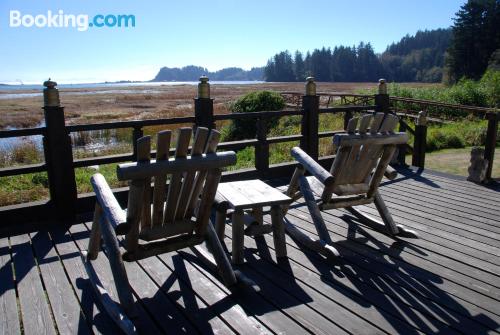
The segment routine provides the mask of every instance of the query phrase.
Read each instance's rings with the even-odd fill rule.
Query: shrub
[[[458,148],[474,146],[484,146],[486,141],[487,121],[462,121],[449,124],[439,125],[433,125],[428,128],[427,141],[427,151],[432,151],[450,148]],[[500,129],[498,135],[500,135]]]
[[[2,153],[0,155],[2,159],[0,166],[5,166],[29,164],[39,163],[39,162],[43,161],[43,156],[42,149],[33,141],[29,139],[22,139],[22,140],[8,148],[2,149]]]
[[[38,185],[40,185],[46,188],[48,188],[48,178],[47,173],[34,173],[32,176],[31,180],[33,184]]]
[[[482,86],[485,91],[487,95],[487,102],[489,106],[500,108],[500,71],[491,69],[491,70],[486,71],[480,81],[480,85]]]
[[[239,99],[233,104],[231,109],[233,113],[241,113],[265,111],[274,111],[283,109],[285,105],[284,99],[277,92],[263,91],[257,91],[245,95]],[[256,134],[256,123],[255,119],[239,119],[233,121],[229,127],[227,134],[229,140],[238,140],[242,139],[255,138]],[[279,118],[275,117],[273,118],[269,118],[267,123],[268,131],[277,125]]]

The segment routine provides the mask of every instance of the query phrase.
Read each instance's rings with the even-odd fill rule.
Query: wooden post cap
[[[198,85],[198,98],[210,98],[210,84],[208,83],[209,79],[207,76],[201,76],[199,79],[200,83]]]
[[[427,124],[427,112],[425,111],[420,111],[418,115],[416,124],[420,126],[426,126]]]
[[[316,94],[316,84],[313,76],[312,78],[311,76],[306,78],[306,83],[305,87],[306,89],[306,93],[304,93],[308,96],[315,96]]]
[[[50,77],[48,80],[43,83],[43,85],[45,88],[43,92],[44,100],[44,107],[59,107],[60,105],[59,92],[57,88],[56,89],[57,84],[55,81],[51,81]]]
[[[378,94],[387,94],[387,89],[386,80],[384,79],[379,79],[378,90]]]

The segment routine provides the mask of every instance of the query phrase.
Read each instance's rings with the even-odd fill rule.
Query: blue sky
[[[263,66],[272,55],[285,49],[306,51],[324,46],[355,45],[362,41],[371,43],[376,52],[382,52],[388,44],[397,41],[407,33],[413,34],[419,30],[449,27],[453,23],[452,19],[465,0],[352,0],[348,1],[326,0],[215,0],[207,1],[185,0],[64,0],[0,0],[0,62],[2,66],[0,73],[0,82],[13,82],[19,79],[26,83],[39,83],[50,77],[62,83],[93,82],[123,80],[148,80],[153,78],[161,66],[178,67],[193,64],[207,67],[211,71],[235,65],[246,69],[256,66]],[[98,14],[109,15],[130,14],[135,16],[135,27],[123,28],[90,28],[84,32],[72,27],[10,27],[10,11],[19,11],[21,15],[47,15],[48,10],[55,14],[60,10],[65,14],[85,14],[91,18]]]

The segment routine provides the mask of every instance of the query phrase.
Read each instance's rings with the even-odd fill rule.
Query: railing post
[[[488,166],[486,172],[486,182],[490,181],[492,177],[492,169],[497,138],[498,125],[500,113],[496,112],[489,112],[485,115],[488,120],[488,125],[486,139],[484,157],[488,162]]]
[[[398,153],[397,160],[400,165],[405,166],[406,166],[405,157],[406,159],[406,143],[399,145],[398,150],[399,148]],[[400,119],[399,126],[399,132],[406,132],[406,129],[407,131],[406,123],[404,122]]]
[[[376,94],[374,98],[376,107],[375,111],[378,112],[388,113],[390,109],[390,105],[389,96],[387,93],[387,87],[385,79],[379,79],[378,90],[378,94]]]
[[[427,123],[426,112],[420,111],[417,119],[415,127],[414,142],[413,154],[412,159],[412,165],[420,168],[424,168],[425,166],[426,138],[427,136]]]
[[[139,138],[143,137],[144,133],[143,132],[142,126],[138,125],[133,127],[133,135],[132,133],[133,138],[133,159],[135,160],[137,157],[137,142]]]
[[[211,129],[215,129],[215,125],[213,113],[213,99],[210,98],[210,89],[209,78],[205,76],[202,76],[199,78],[200,82],[198,85],[198,97],[194,99],[195,115],[195,127],[205,127]]]
[[[261,178],[266,176],[269,170],[269,145],[267,141],[267,121],[264,116],[257,119],[257,137],[258,143],[255,147],[255,163],[256,169],[258,173]]]
[[[57,83],[49,80],[44,83],[45,88],[43,92],[44,100],[44,112],[46,131],[43,140],[45,160],[47,168],[51,207],[55,211],[53,216],[57,219],[64,220],[71,220],[75,218],[76,210],[77,191],[73,163],[72,148],[71,139],[65,125],[64,107],[60,106],[59,93],[56,87]]]
[[[313,77],[308,77],[305,87],[306,89],[306,93],[302,98],[302,113],[301,132],[302,138],[300,142],[300,147],[311,157],[316,160],[318,159],[318,143],[319,145],[318,137],[319,115],[319,97],[316,93],[316,85]]]

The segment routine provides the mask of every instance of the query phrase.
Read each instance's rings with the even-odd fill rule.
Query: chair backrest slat
[[[336,157],[332,165],[331,172],[334,181],[330,189],[325,188],[325,192],[322,196],[323,199],[332,195],[325,193],[333,192],[339,195],[348,195],[368,192],[372,195],[379,183],[390,160],[386,156],[394,153],[395,145],[402,143],[407,140],[406,134],[394,134],[394,129],[398,122],[397,116],[389,114],[378,113],[374,116],[366,115],[361,118],[359,130],[353,129],[358,122],[356,119],[351,119],[348,126],[347,134],[336,135],[334,140],[338,147]],[[366,133],[369,126],[370,132]]]
[[[382,113],[378,113],[374,115],[372,123],[370,127],[370,132],[371,134],[375,134],[378,133],[380,126],[381,125],[384,118],[384,114]]]
[[[207,170],[200,170],[197,174],[192,191],[192,193],[190,196],[189,204],[186,208],[184,215],[185,218],[188,218],[192,216],[195,208],[196,208],[198,201],[200,195],[204,184],[207,177]],[[215,153],[220,140],[220,131],[212,130],[207,141],[204,151],[205,154]]]
[[[175,217],[176,220],[182,219],[186,213],[186,209],[189,203],[193,188],[196,175],[196,171],[188,172],[184,178],[180,194],[178,206]],[[209,130],[203,127],[198,127],[195,136],[191,152],[191,156],[199,156],[204,153],[205,146],[208,138]]]
[[[153,210],[152,223],[152,227],[161,226],[163,222],[164,209],[164,205],[166,198],[166,174],[161,174],[154,177],[153,205]],[[158,133],[157,138],[157,144],[156,161],[163,161],[168,160],[171,140],[171,131],[167,130]]]
[[[149,188],[146,188],[146,184],[149,183],[151,178],[144,178],[140,179],[130,180],[129,187],[127,213],[127,224],[131,227],[125,238],[125,246],[127,250],[135,250],[137,247],[140,230],[142,225],[145,204],[144,195]],[[150,137],[142,137],[137,142],[137,163],[139,164],[149,162],[150,158]]]
[[[163,222],[166,223],[175,221],[175,216],[179,198],[179,194],[182,184],[182,180],[184,173],[175,173],[171,175],[168,191],[167,198],[164,217]],[[187,155],[189,145],[191,138],[192,132],[191,128],[184,127],[180,129],[179,134],[177,141],[177,145],[175,153],[175,158],[185,158]]]
[[[117,171],[118,180],[130,180],[130,187],[127,211],[127,222],[130,228],[126,235],[125,248],[131,253],[140,247],[139,240],[148,241],[195,233],[201,235],[205,234],[210,215],[210,211],[220,179],[222,168],[236,163],[236,156],[234,152],[215,152],[220,139],[220,133],[215,130],[199,127],[195,136],[190,157],[187,156],[188,149],[192,133],[191,128],[184,128],[180,129],[174,158],[168,158],[171,136],[170,131],[159,132],[158,136],[156,161],[150,161],[151,139],[148,135],[138,140],[138,162],[120,164]],[[154,176],[154,189],[151,193],[151,180]],[[153,199],[147,197],[146,193],[153,194]],[[151,201],[153,204],[151,213]]]
[[[371,121],[372,121],[373,117],[373,116],[369,114],[365,114],[361,119],[358,131],[360,134],[364,134],[366,133]]]
[[[354,133],[356,130],[357,125],[358,121],[358,118],[351,118],[348,122],[347,128],[346,129],[347,133]]]

